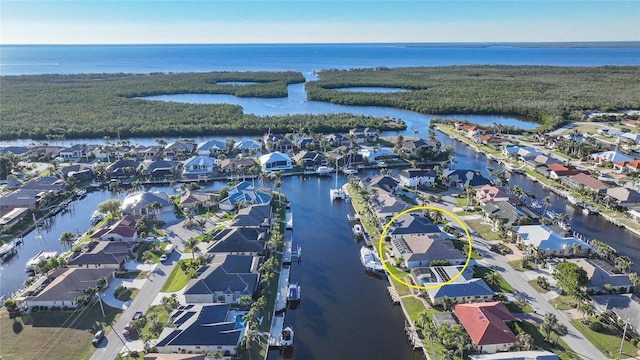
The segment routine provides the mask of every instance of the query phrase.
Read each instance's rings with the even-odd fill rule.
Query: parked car
[[[132,327],[131,323],[127,323],[124,328],[122,332],[122,335],[126,337],[128,337],[130,334],[133,327]]]
[[[104,331],[100,330],[101,331],[96,332],[92,340],[92,343],[94,346],[98,346],[104,337]]]
[[[165,262],[168,258],[169,257],[165,254],[164,254],[160,257],[160,260],[161,262]]]
[[[136,320],[144,316],[143,312],[139,311],[135,312],[132,318],[132,320]]]

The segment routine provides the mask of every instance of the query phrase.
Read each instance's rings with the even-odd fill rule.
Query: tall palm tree
[[[559,340],[559,337],[564,336],[568,334],[568,330],[566,326],[567,325],[561,324],[563,323],[559,323],[555,326],[554,331],[555,331],[557,336],[556,339],[555,343],[557,344]]]
[[[190,238],[186,241],[185,246],[185,248],[190,249],[192,254],[192,259],[195,260],[195,253],[197,248],[198,240],[195,238]]]
[[[544,209],[543,213],[546,214],[546,211],[548,207],[551,203],[550,197],[549,196],[545,196],[543,200]]]
[[[61,245],[71,248],[75,240],[74,234],[72,233],[73,232],[65,231],[60,236],[58,240]]]

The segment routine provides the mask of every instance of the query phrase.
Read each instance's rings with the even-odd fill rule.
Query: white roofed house
[[[262,171],[266,172],[293,169],[292,162],[289,156],[278,151],[260,156],[259,161],[262,168]]]
[[[382,227],[395,215],[409,208],[408,204],[402,200],[391,194],[384,192],[371,196],[369,203],[378,220],[378,222]]]
[[[165,192],[137,192],[127,196],[121,206],[121,211],[125,214],[132,214],[136,216],[144,216],[151,215],[162,221],[167,221],[175,218],[174,211],[174,203],[169,198],[168,194]]]
[[[218,140],[209,140],[198,144],[196,151],[197,151],[197,155],[202,156],[209,156],[214,155],[224,150],[226,146],[226,142]]]
[[[213,158],[206,156],[194,156],[184,161],[183,166],[183,176],[188,177],[199,177],[203,176],[207,177],[211,175],[213,171],[215,162]]]
[[[437,174],[435,170],[431,169],[403,169],[399,174],[399,178],[401,183],[406,186],[412,188],[423,185],[430,186],[434,184]]]
[[[561,234],[546,225],[525,225],[514,227],[514,231],[517,235],[518,241],[528,246],[540,249],[544,257],[555,257],[553,256],[566,257],[572,256],[581,257],[586,257],[591,253],[592,247],[584,241],[572,236]],[[557,230],[562,232],[562,229]]]

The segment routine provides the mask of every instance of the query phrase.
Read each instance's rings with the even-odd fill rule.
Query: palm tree
[[[558,343],[559,337],[564,336],[568,334],[568,330],[566,326],[564,325],[565,324],[559,323],[555,326],[554,331],[555,331],[557,336],[556,339],[556,344]]]
[[[595,309],[592,303],[588,301],[582,301],[577,304],[577,310],[583,315],[583,319],[584,317],[589,318],[595,314]]]
[[[190,238],[186,241],[185,246],[186,247],[184,248],[191,249],[192,255],[192,259],[195,260],[195,253],[197,248],[198,240],[195,238]]]
[[[541,331],[542,329],[546,336],[545,339],[550,339],[550,335],[553,328],[555,328],[558,323],[558,320],[555,314],[549,312],[545,314],[543,322],[541,325]]]
[[[543,199],[542,203],[543,201],[544,208],[543,213],[546,214],[546,211],[548,207],[551,203],[550,197],[548,196],[547,196]]]
[[[60,236],[58,240],[61,245],[71,248],[75,240],[75,237],[73,233],[68,231],[64,231]]]
[[[625,273],[630,269],[633,264],[632,260],[627,256],[619,256],[616,260],[616,266],[621,272]]]
[[[534,347],[534,341],[530,334],[526,333],[519,333],[516,337],[516,346],[517,350],[522,351],[528,351],[533,349]]]
[[[489,285],[497,285],[499,282],[499,274],[495,271],[490,271],[485,274],[483,278]]]
[[[629,274],[629,278],[634,288],[637,288],[640,283],[640,276],[635,272],[633,272]]]

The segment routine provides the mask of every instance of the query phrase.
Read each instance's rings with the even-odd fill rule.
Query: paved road
[[[478,235],[471,232],[473,246],[483,257],[483,261],[492,266],[499,272],[508,283],[521,293],[525,294],[528,302],[535,309],[537,314],[544,316],[545,313],[554,313],[558,319],[558,321],[566,326],[569,334],[561,338],[567,343],[569,347],[579,355],[581,359],[592,360],[607,360],[606,356],[587,340],[582,335],[570,322],[564,312],[559,311],[549,304],[543,294],[539,293],[527,282],[528,280],[524,273],[514,270],[507,262],[505,257],[489,251],[491,244],[477,236]],[[452,212],[457,200],[450,196],[443,196],[441,205],[448,210]]]
[[[159,293],[167,277],[171,272],[179,259],[184,248],[184,244],[188,238],[198,235],[199,232],[182,228],[181,222],[176,222],[168,226],[165,232],[170,242],[174,244],[176,249],[164,263],[159,263],[141,288],[134,299],[108,333],[105,340],[102,341],[90,359],[93,360],[113,360],[118,353],[129,350],[142,350],[142,345],[141,341],[129,341],[122,336],[122,332],[125,326],[131,319],[135,312],[140,311],[145,312]],[[210,224],[211,227],[216,224]]]

